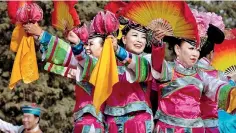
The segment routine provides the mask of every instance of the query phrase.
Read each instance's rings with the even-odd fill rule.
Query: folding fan
[[[79,17],[75,8],[74,7],[77,2],[78,1],[53,1],[54,9],[54,11],[52,13],[52,24],[56,29],[61,30],[65,32],[65,31],[73,29],[73,27],[79,25],[80,23]]]
[[[231,77],[236,74],[236,43],[236,39],[234,36],[233,39],[227,40],[226,38],[223,43],[218,45],[215,45],[214,52],[214,58],[212,62],[212,65],[218,70],[224,71],[226,75]],[[231,38],[233,34],[235,36],[232,32],[234,31],[232,29],[231,32]]]
[[[104,7],[104,10],[107,10],[115,14],[118,19],[121,14],[120,13],[120,12],[128,3],[121,1],[112,1],[108,2]]]
[[[197,26],[196,21],[190,9],[186,3],[187,2],[181,1],[131,1],[122,11],[122,15],[135,22],[147,27],[148,28],[154,31],[158,29],[162,29],[165,31],[165,35],[172,36],[189,39],[197,39],[195,40],[199,41]]]

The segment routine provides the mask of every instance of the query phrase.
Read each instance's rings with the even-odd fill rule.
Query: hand
[[[116,50],[117,52],[118,46],[117,38],[112,35],[110,35],[106,37],[109,38],[109,36],[112,40],[112,42],[113,46],[115,52]]]
[[[231,79],[235,81],[236,81],[236,74],[232,75]]]
[[[23,25],[25,32],[26,32],[32,35],[40,36],[40,34],[41,34],[43,30],[42,29],[38,24],[39,23],[32,24],[34,23],[31,23]]]
[[[160,41],[164,38],[165,34],[165,31],[161,29],[158,29],[154,31],[153,36],[154,36],[156,40]]]
[[[80,40],[78,36],[71,30],[68,34],[67,37],[67,41],[68,39],[71,43],[75,44],[79,44]]]

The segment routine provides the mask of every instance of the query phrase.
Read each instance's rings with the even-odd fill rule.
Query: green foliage
[[[0,15],[1,13],[0,22],[0,118],[6,121],[10,122],[14,124],[21,124],[21,106],[27,103],[34,102],[38,103],[43,110],[40,123],[42,130],[46,133],[66,133],[72,131],[73,123],[72,113],[75,102],[74,91],[74,81],[65,78],[54,74],[48,73],[43,70],[44,64],[40,59],[40,53],[37,53],[38,61],[38,65],[40,73],[40,78],[36,81],[34,83],[28,84],[19,83],[16,88],[16,89],[12,91],[8,89],[8,86],[12,67],[14,62],[15,54],[9,50],[9,46],[14,25],[10,24],[10,21],[7,14],[7,6],[6,2],[0,2]],[[194,8],[204,11],[210,11],[215,12],[223,16],[227,27],[235,27],[236,9],[236,2],[212,2],[209,4],[203,1],[189,1],[188,3]],[[80,1],[75,7],[79,14],[81,21],[86,23],[93,18],[97,12],[101,10],[106,3],[106,1],[99,2],[93,1]],[[62,37],[62,33],[54,29],[51,25],[51,13],[53,9],[52,1],[40,1],[42,2],[37,2],[44,11],[44,19],[40,23],[44,30],[46,30],[55,35]]]

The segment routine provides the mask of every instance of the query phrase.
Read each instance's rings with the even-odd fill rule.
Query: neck
[[[186,68],[190,68],[192,67],[187,67],[187,65],[186,65],[179,60],[177,59],[175,59],[175,63],[176,62],[182,66],[182,67]]]
[[[25,129],[26,132],[33,132],[31,133],[38,131],[39,129],[39,125],[37,123],[37,125],[30,129]]]
[[[203,57],[202,60],[203,60],[209,64],[210,65],[211,64],[210,60],[206,57]]]

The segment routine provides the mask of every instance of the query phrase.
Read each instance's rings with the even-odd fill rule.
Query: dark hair
[[[206,41],[202,47],[200,52],[200,56],[199,59],[203,57],[205,57],[209,54],[210,54],[211,51],[214,50],[214,46],[215,44],[219,44],[223,42],[225,37],[224,33],[218,28],[215,26],[211,24],[210,24],[208,29],[207,34],[208,37]]]
[[[128,32],[132,29],[145,33],[148,31],[145,27],[140,25],[141,24],[137,24],[135,23],[130,22],[127,24],[126,25],[122,30],[122,34],[125,36],[126,36]]]
[[[148,29],[147,29],[143,26],[141,26],[141,25],[128,20],[122,17],[121,18],[120,16],[119,21],[121,25],[125,25],[125,26],[121,31],[123,36],[126,36],[131,29],[133,29],[147,34],[145,35],[147,36]],[[147,43],[144,49],[144,52],[147,53],[151,53],[152,47],[147,45],[148,43],[148,39],[146,39]],[[119,40],[118,39],[118,44],[122,47],[124,47],[124,44],[122,38]]]
[[[163,39],[164,42],[168,43],[168,49],[172,51],[172,55],[175,56],[176,56],[176,53],[174,49],[175,45],[181,46],[181,45],[183,41],[183,40],[170,36],[165,36]]]
[[[148,46],[147,47],[147,43],[144,49],[144,52],[147,53],[151,53],[152,49],[152,45]],[[118,40],[118,45],[124,48],[125,48],[125,46],[123,42],[122,38]],[[147,41],[148,41],[148,40],[147,39]]]
[[[92,39],[97,37],[101,38],[102,42],[101,40],[101,46],[103,47],[105,39],[105,36],[98,34],[94,34],[92,35],[91,35],[89,39]]]

